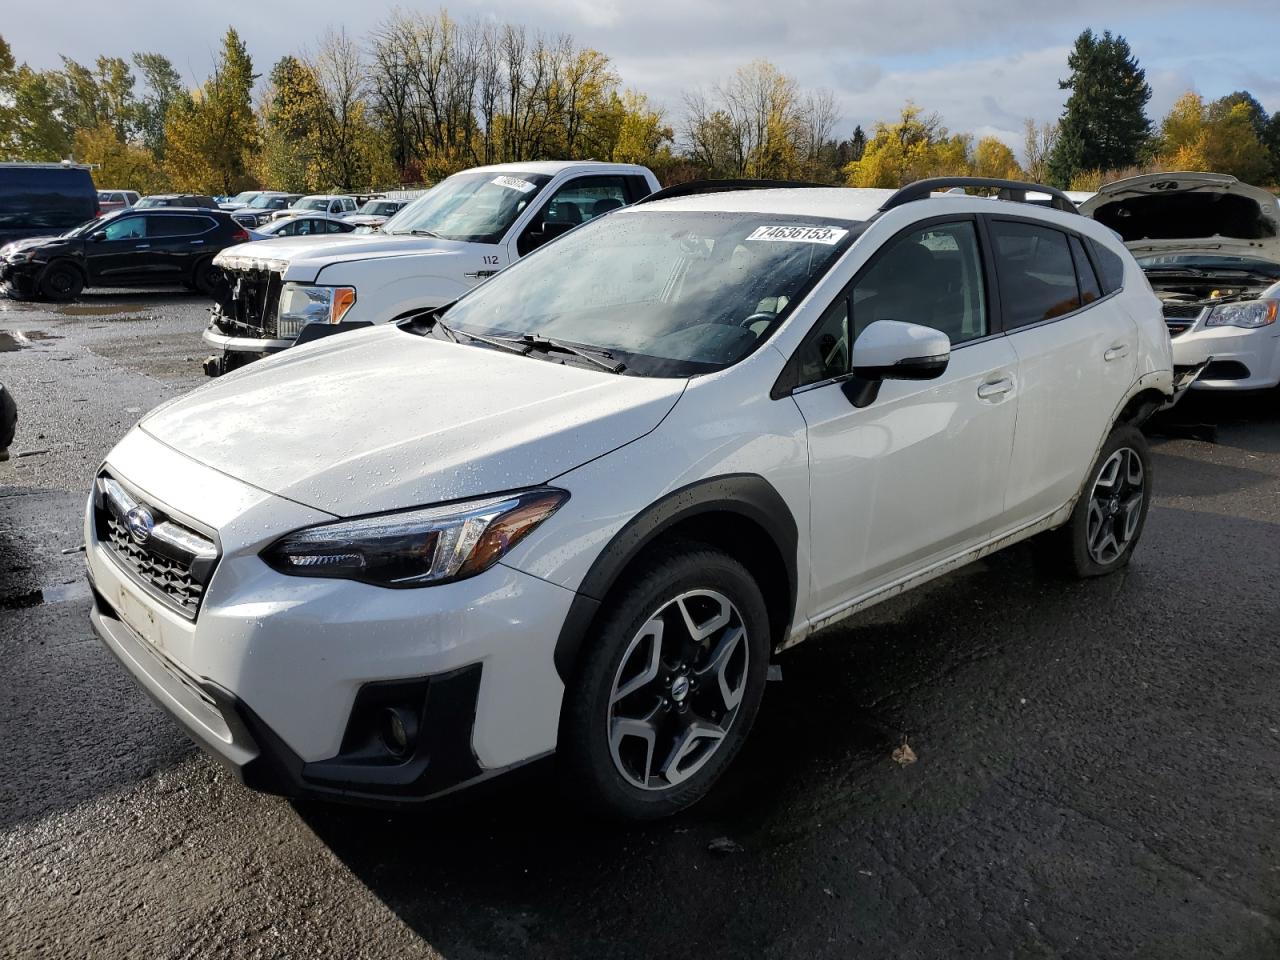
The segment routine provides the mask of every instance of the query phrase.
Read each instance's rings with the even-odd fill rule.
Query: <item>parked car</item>
[[[272,218],[277,219],[308,213],[317,212],[326,213],[337,216],[343,216],[356,212],[358,205],[353,197],[342,195],[309,195],[301,198],[289,207],[275,212]]]
[[[357,226],[380,227],[390,218],[406,206],[410,201],[380,199],[371,199],[362,205],[355,213],[348,215],[344,218]]]
[[[219,209],[218,205],[211,196],[188,194],[165,194],[144,196],[133,205],[134,209],[151,209],[171,207],[196,208]]]
[[[96,216],[98,207],[97,192],[88,166],[58,163],[0,163],[0,245],[23,238],[55,232],[63,232]]]
[[[254,240],[299,236],[314,236],[351,233],[356,229],[355,225],[344,219],[327,214],[316,213],[272,221],[252,231],[251,235]]]
[[[31,238],[0,247],[0,280],[13,295],[61,301],[77,298],[84,287],[94,287],[180,284],[210,294],[221,275],[213,265],[213,257],[223,248],[248,241],[249,233],[223,210],[199,208],[156,208],[140,212],[136,207],[90,221],[62,235]]]
[[[7,461],[9,457],[9,449],[13,442],[16,430],[17,416],[17,409],[15,400],[2,384],[0,384],[0,462]]]
[[[333,246],[309,239],[292,244],[282,239],[272,244],[270,261],[263,261],[262,246],[224,252],[218,263],[232,281],[203,336],[207,344],[222,352],[205,360],[205,371],[213,377],[262,356],[291,347],[307,326],[307,338],[392,320],[411,310],[449,302],[519,258],[582,223],[644,197],[659,188],[654,174],[638,165],[559,161],[482,166],[449,177],[398,213],[380,233],[343,235]]]
[[[251,191],[244,191],[230,198],[218,198],[219,206],[224,209],[233,210],[240,209],[249,205],[253,200],[265,191],[249,190]]]
[[[98,195],[98,211],[100,215],[129,208],[138,203],[140,196],[136,191],[126,190],[99,190]]]
[[[1217,391],[1269,389],[1280,385],[1280,324],[1276,324],[1280,301],[1280,215],[1275,194],[1223,174],[1181,172],[1144,175],[1104,185],[1096,196],[1082,206],[1082,212],[1116,231],[1135,256],[1160,301],[1172,341],[1175,365],[1179,372],[1199,371],[1193,389]]]
[[[251,231],[270,222],[275,212],[286,209],[299,200],[302,195],[279,192],[262,192],[247,205],[232,211],[233,218]]]
[[[580,798],[610,815],[641,819],[671,814],[705,795],[742,746],[762,700],[770,657],[839,619],[1016,541],[1045,533],[1044,552],[1077,577],[1111,574],[1131,560],[1150,504],[1151,458],[1137,423],[1171,395],[1171,350],[1156,301],[1131,256],[1108,229],[1073,212],[982,198],[933,198],[930,181],[903,190],[793,189],[704,193],[682,186],[582,226],[443,308],[302,348],[170,402],[148,415],[110,453],[94,484],[85,525],[95,630],[128,670],[201,744],[259,789],[360,801],[409,802],[492,776],[553,752]]]

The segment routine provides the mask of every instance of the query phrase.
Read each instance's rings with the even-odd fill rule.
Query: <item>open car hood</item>
[[[1245,183],[1230,175],[1198,172],[1150,173],[1102,185],[1097,194],[1080,205],[1080,212],[1118,232],[1133,254],[1175,253],[1250,256],[1280,263],[1280,207],[1275,196],[1268,191]]]
[[[352,516],[481,496],[540,484],[653,431],[671,409],[685,387],[685,380],[630,377],[416,335],[388,325],[327,338],[252,364],[156,409],[141,421],[142,430],[189,457],[264,490],[336,515]]]

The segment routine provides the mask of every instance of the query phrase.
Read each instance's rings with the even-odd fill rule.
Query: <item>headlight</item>
[[[1214,307],[1205,323],[1207,327],[1220,326],[1233,326],[1245,328],[1257,328],[1275,323],[1277,314],[1277,300],[1259,300],[1224,304]]]
[[[311,323],[338,323],[356,301],[356,288],[344,286],[322,286],[293,283],[286,283],[283,287],[279,298],[278,319],[291,322],[299,326]]]
[[[277,572],[297,576],[349,579],[384,587],[398,588],[419,587],[464,579],[484,572],[558,509],[570,496],[565,490],[545,487],[493,498],[356,519],[304,529],[286,536],[262,552],[262,559]]]

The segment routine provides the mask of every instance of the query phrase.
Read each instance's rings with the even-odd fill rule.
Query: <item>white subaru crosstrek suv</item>
[[[572,231],[445,308],[283,353],[151,411],[107,456],[85,514],[94,628],[132,674],[206,748],[258,789],[374,802],[424,799],[556,752],[568,782],[597,809],[633,819],[668,815],[703,796],[739,750],[760,707],[770,656],[847,615],[1033,534],[1076,576],[1104,575],[1130,561],[1150,503],[1151,462],[1137,423],[1172,394],[1170,345],[1157,302],[1130,254],[1106,227],[1066,210],[966,196],[932,196],[943,181],[900,190],[677,188]]]

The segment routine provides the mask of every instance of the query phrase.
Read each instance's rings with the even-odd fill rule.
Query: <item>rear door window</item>
[[[993,242],[1006,328],[1012,329],[1053,319],[1080,308],[1081,300],[1067,234],[1053,228],[1018,221],[990,220],[989,227]]]
[[[1069,237],[1072,255],[1075,262],[1078,283],[1083,304],[1087,305],[1101,298],[1102,292],[1092,264],[1079,237],[1073,236]]]
[[[148,218],[148,235],[154,237],[176,237],[201,234],[206,232],[214,226],[213,221],[206,217],[196,216],[163,216]]]

